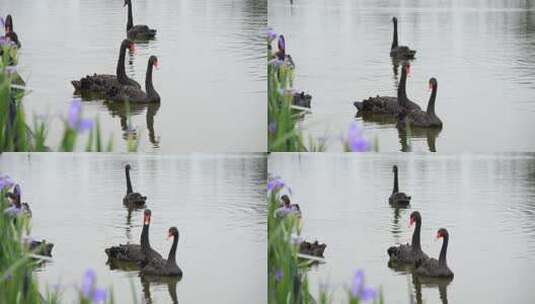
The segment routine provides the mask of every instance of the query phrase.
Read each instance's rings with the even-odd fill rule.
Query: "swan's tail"
[[[118,256],[119,255],[123,253],[123,251],[121,247],[119,246],[111,246],[113,247],[107,248],[106,247],[105,252],[109,258],[117,258]]]
[[[390,257],[397,255],[397,254],[399,250],[399,248],[394,246],[393,246],[389,248],[388,248],[387,252]]]
[[[359,111],[364,109],[362,108],[364,107],[363,102],[357,101],[356,100],[353,104]]]
[[[75,89],[76,90],[80,90],[81,88],[81,81],[76,80],[72,80],[71,83]]]

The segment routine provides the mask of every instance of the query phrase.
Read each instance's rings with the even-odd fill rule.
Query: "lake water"
[[[211,303],[224,301],[228,303],[266,303],[266,241],[266,219],[265,196],[266,160],[264,155],[217,155],[199,154],[176,156],[147,156],[96,154],[20,154],[0,155],[0,166],[2,173],[8,174],[22,186],[22,200],[30,203],[33,212],[32,235],[38,239],[44,238],[54,243],[53,260],[36,273],[39,281],[50,286],[59,283],[67,289],[62,299],[72,303],[75,295],[72,287],[80,284],[85,268],[92,268],[97,272],[98,286],[113,287],[116,303],[132,303],[131,282],[139,304],[142,297],[155,303]],[[169,226],[179,227],[180,235],[177,252],[177,263],[185,273],[181,281],[142,282],[137,271],[110,270],[104,248],[129,241],[138,242],[142,226],[143,211],[134,211],[130,216],[121,203],[126,190],[123,166],[130,162],[134,190],[148,196],[148,206],[152,211],[150,234],[151,246],[166,257],[172,242],[165,240]]]
[[[307,115],[302,123],[306,139],[310,133],[318,138],[330,133],[329,150],[341,150],[339,136],[346,131],[356,112],[353,101],[379,95],[396,96],[397,81],[389,54],[392,38],[392,16],[398,16],[400,43],[417,50],[407,85],[407,95],[425,110],[430,93],[427,89],[428,78],[435,77],[438,82],[436,110],[444,125],[442,132],[414,132],[410,140],[400,135],[393,124],[377,123],[356,119],[364,127],[366,138],[379,141],[379,151],[392,151],[407,150],[409,141],[413,151],[528,151],[535,149],[532,131],[535,126],[535,4],[531,1],[477,0],[409,1],[380,0],[320,0],[316,1],[298,0],[269,0],[268,23],[276,32],[285,34],[287,50],[296,63],[295,86],[312,94],[312,114]]]
[[[266,132],[267,128],[265,46],[264,32],[267,22],[267,0],[205,0],[161,1],[133,0],[134,24],[146,24],[157,30],[157,39],[146,44],[137,44],[137,54],[127,58],[127,75],[144,85],[146,66],[150,54],[159,57],[160,69],[154,72],[154,85],[161,97],[161,106],[140,106],[132,110],[132,125],[140,142],[139,150],[149,152],[254,152],[266,150]],[[49,145],[57,147],[63,126],[57,115],[65,115],[74,90],[70,81],[92,73],[114,74],[120,45],[126,34],[127,11],[122,0],[105,0],[87,1],[53,0],[44,2],[28,0],[0,0],[1,16],[11,13],[14,17],[14,28],[22,42],[19,70],[32,92],[24,101],[28,118],[33,122],[33,114],[49,115],[53,121],[49,136]],[[125,151],[126,147],[121,119],[126,111],[109,108],[99,101],[85,103],[85,117],[100,117],[103,134],[107,137],[113,134],[115,145],[114,150]]]
[[[310,271],[309,277],[313,295],[318,295],[318,285],[325,283],[333,290],[336,304],[346,295],[344,288],[350,285],[354,269],[361,268],[365,271],[367,284],[383,288],[385,303],[410,303],[410,293],[420,303],[445,303],[440,296],[452,303],[535,303],[535,294],[531,288],[532,275],[535,269],[535,154],[460,155],[456,156],[415,154],[401,155],[392,154],[356,156],[337,154],[271,154],[268,161],[269,173],[281,176],[293,191],[293,201],[300,204],[304,220],[303,233],[306,239],[327,243],[325,254],[326,263]],[[447,261],[455,276],[451,284],[425,285],[414,282],[410,274],[397,272],[387,267],[388,257],[386,251],[389,246],[410,241],[412,230],[409,226],[409,214],[416,209],[422,214],[421,242],[423,250],[430,256],[437,258],[443,241],[435,239],[436,231],[441,227],[447,228],[450,234]],[[388,205],[388,198],[392,190],[393,180],[392,167],[395,163],[399,166],[400,190],[412,196],[410,209],[395,210]]]

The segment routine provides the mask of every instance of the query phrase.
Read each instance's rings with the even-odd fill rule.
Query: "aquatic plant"
[[[7,53],[5,53],[10,50],[4,45],[2,59],[0,62],[0,152],[7,151],[23,151],[44,152],[53,150],[45,145],[48,133],[48,121],[47,117],[39,116],[34,116],[33,123],[33,128],[27,124],[23,106],[23,100],[25,93],[24,86],[12,84],[15,77],[16,67],[11,66]],[[69,105],[66,117],[64,118],[64,129],[63,134],[57,151],[69,152],[74,151],[78,146],[79,135],[89,130],[89,134],[85,148],[86,151],[111,151],[113,147],[112,137],[110,137],[106,149],[104,147],[98,118],[91,120],[83,117],[83,107],[80,99],[73,99]],[[130,142],[127,150],[131,151],[137,149],[137,145],[132,148]]]
[[[277,303],[301,303],[305,304],[312,303],[328,304],[333,303],[329,296],[329,288],[325,285],[320,285],[319,294],[316,301],[310,292],[307,274],[310,264],[311,263],[298,258],[298,244],[295,240],[299,232],[299,218],[294,215],[279,217],[275,216],[275,212],[279,205],[279,196],[282,191],[292,191],[280,177],[269,177],[266,187],[268,204],[268,303],[272,304]],[[378,303],[384,303],[381,292],[365,285],[364,274],[363,270],[357,270],[354,275],[350,286],[347,290],[347,303],[356,304],[369,302]]]
[[[343,140],[344,146],[344,150],[347,152],[364,152],[369,151],[370,147],[370,143],[363,135],[363,130],[356,122],[352,122],[347,130],[347,134]]]
[[[277,35],[270,27],[266,32],[266,39],[268,43],[268,137],[268,150],[271,152],[322,152],[327,150],[327,145],[328,135],[318,139],[310,136],[305,140],[301,129],[297,127],[299,120],[303,115],[303,112],[292,106],[294,95],[297,91],[293,87],[295,67],[291,61],[284,58],[277,58],[271,50],[271,44]],[[363,131],[354,121],[348,130],[347,136],[343,137],[343,144],[345,152],[359,152],[370,151],[371,145],[369,141],[363,136]],[[278,48],[284,48],[285,44],[284,39],[278,39]],[[378,150],[376,142],[373,149]]]
[[[96,273],[91,269],[87,269],[84,274],[80,290],[82,301],[90,301],[90,303],[105,303],[107,296],[105,289],[97,288],[96,283]]]
[[[13,185],[13,181],[6,175],[2,175],[0,179],[1,184],[0,193],[0,303],[43,304],[52,304],[61,303],[62,286],[54,285],[52,289],[45,286],[46,293],[40,294],[38,283],[33,274],[34,269],[42,262],[39,256],[35,254],[41,248],[36,248],[31,252],[27,246],[23,246],[24,242],[25,236],[30,234],[31,229],[29,219],[25,216],[18,216],[15,220],[4,215],[3,211],[8,205],[6,194]],[[113,303],[113,294],[101,288],[98,288],[96,284],[96,275],[93,270],[88,269],[83,276],[82,284],[78,287],[79,294],[77,302],[81,304]],[[137,299],[134,297],[132,303],[136,303]]]
[[[298,119],[302,113],[293,109],[292,104],[293,98],[295,91],[293,88],[294,70],[294,65],[288,60],[275,57],[271,51],[271,42],[275,39],[276,34],[272,29],[268,29],[266,36],[268,44],[268,144],[269,151],[289,152],[310,151],[310,150],[317,151],[325,147],[321,144],[316,144],[314,139],[310,136],[309,141],[309,148],[304,143],[302,132],[297,126]],[[279,41],[279,44],[284,43]]]

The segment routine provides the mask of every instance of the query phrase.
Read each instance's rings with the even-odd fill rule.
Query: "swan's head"
[[[12,17],[9,13],[6,17],[4,24],[6,34],[12,32],[13,30],[13,24]]]
[[[393,17],[392,20],[394,23],[398,23],[396,22],[398,21],[396,17]]]
[[[395,174],[398,170],[398,169],[397,165],[394,165],[392,169],[392,170]]]
[[[144,223],[145,225],[149,225],[151,220],[151,210],[149,209],[145,209],[144,214]]]
[[[278,48],[280,51],[284,51],[285,49],[285,39],[283,35],[280,35],[278,41]]]
[[[413,224],[421,221],[421,216],[419,212],[417,211],[415,211],[411,213],[410,218],[410,226],[414,225]]]
[[[178,238],[179,233],[177,228],[175,227],[170,227],[168,231],[168,239],[171,238]]]
[[[281,197],[282,203],[283,201],[284,206],[289,207],[291,202],[288,196],[286,195],[282,195]]]
[[[130,164],[126,164],[125,168],[126,170],[130,170],[131,168]]]
[[[149,64],[156,68],[157,70],[159,67],[159,62],[157,57],[153,55],[151,56],[150,56],[149,60]]]
[[[437,84],[437,82],[436,78],[432,77],[434,78],[429,79],[428,86],[429,84],[429,89],[432,90],[435,88],[436,88]]]
[[[437,239],[442,238],[448,238],[449,236],[449,235],[448,231],[444,228],[440,228],[437,232],[436,237]]]

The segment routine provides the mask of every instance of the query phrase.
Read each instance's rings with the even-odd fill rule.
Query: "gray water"
[[[346,131],[356,112],[353,101],[379,95],[396,96],[397,80],[389,54],[392,38],[392,16],[399,17],[399,43],[417,50],[407,85],[407,96],[425,109],[430,95],[427,89],[428,78],[435,77],[438,81],[436,112],[445,125],[441,132],[417,132],[408,138],[400,135],[393,124],[370,122],[356,119],[365,129],[365,135],[371,140],[378,140],[380,151],[408,150],[409,142],[413,151],[528,151],[535,149],[532,131],[535,126],[535,4],[531,1],[509,1],[447,0],[443,1],[343,0],[294,0],[292,5],[289,0],[269,0],[268,23],[276,32],[285,34],[287,51],[293,58],[296,65],[295,86],[312,94],[312,114],[306,116],[302,124],[306,134],[312,134],[318,138],[330,133],[329,150],[341,150],[339,136]]]
[[[44,265],[37,275],[43,290],[46,283],[51,288],[58,283],[66,289],[63,299],[73,303],[75,295],[73,287],[80,284],[85,268],[96,270],[99,287],[113,287],[116,303],[132,303],[131,283],[134,287],[137,300],[150,299],[155,303],[174,303],[170,292],[176,292],[176,300],[181,303],[215,303],[225,299],[225,303],[266,302],[266,228],[265,193],[266,161],[264,155],[215,155],[199,154],[176,156],[147,156],[91,154],[4,154],[0,156],[0,167],[3,174],[8,174],[22,186],[22,200],[29,202],[33,212],[32,225],[32,237],[39,239],[44,238],[54,243],[53,261]],[[129,216],[121,202],[126,190],[123,167],[127,163],[131,164],[134,190],[148,196],[148,206],[153,212],[150,234],[151,246],[166,257],[172,242],[165,240],[169,226],[177,226],[180,232],[177,254],[177,263],[184,272],[182,281],[142,282],[137,271],[110,270],[104,248],[129,241],[138,243],[142,225],[143,210],[135,211]]]
[[[534,303],[535,297],[531,285],[535,264],[535,154],[460,155],[456,156],[415,154],[399,156],[395,154],[353,156],[338,154],[271,154],[268,161],[269,174],[281,176],[292,189],[293,201],[300,204],[304,217],[303,235],[310,240],[318,240],[327,244],[325,253],[326,263],[310,271],[309,277],[313,295],[317,295],[319,284],[326,284],[335,291],[335,303],[346,296],[343,288],[350,286],[353,270],[359,268],[364,269],[368,285],[382,287],[386,303],[410,303],[409,294],[418,299],[417,303],[445,303],[440,298],[440,293],[451,303]],[[455,276],[451,284],[422,285],[414,282],[410,273],[397,272],[387,267],[388,258],[386,251],[389,246],[410,241],[412,230],[409,226],[409,214],[416,209],[422,214],[421,242],[423,250],[432,257],[437,258],[443,241],[435,239],[436,231],[441,227],[447,228],[450,234],[447,261]],[[399,168],[400,190],[412,196],[411,208],[396,210],[390,207],[387,201],[392,190],[393,178],[392,167],[396,163]]]
[[[143,85],[149,55],[159,56],[160,69],[154,72],[154,85],[161,97],[161,106],[139,106],[133,109],[132,125],[140,142],[139,150],[149,152],[196,152],[200,151],[221,152],[249,152],[266,151],[266,79],[264,30],[267,23],[267,2],[252,0],[169,0],[159,1],[133,0],[134,24],[146,24],[158,30],[156,40],[137,45],[137,54],[127,58],[127,75]],[[57,116],[66,114],[68,104],[73,95],[73,88],[69,81],[94,73],[114,74],[120,45],[126,34],[127,11],[122,0],[73,1],[69,0],[34,1],[30,0],[0,0],[0,15],[11,13],[14,17],[14,28],[22,42],[19,70],[32,92],[24,101],[27,117],[33,122],[33,115],[48,115],[52,125],[48,143],[52,148],[58,145],[63,125]],[[114,150],[125,151],[126,146],[121,118],[126,113],[125,109],[111,109],[101,101],[85,102],[85,117],[99,117],[104,136],[114,136]]]

